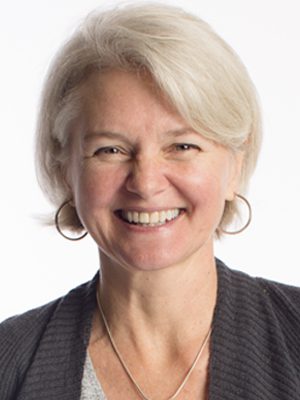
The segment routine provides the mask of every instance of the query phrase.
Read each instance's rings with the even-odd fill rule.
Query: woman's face
[[[68,179],[73,191],[74,199],[78,214],[83,224],[97,243],[101,251],[112,261],[126,268],[142,270],[159,269],[194,259],[200,261],[202,257],[212,253],[213,234],[222,217],[225,200],[233,199],[237,184],[242,157],[235,156],[223,147],[203,137],[191,129],[185,121],[165,100],[148,76],[116,70],[92,74],[82,88],[84,104],[83,112],[74,129],[71,150],[71,158]]]

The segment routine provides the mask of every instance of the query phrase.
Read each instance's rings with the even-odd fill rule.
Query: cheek
[[[123,180],[122,176],[112,169],[106,169],[103,171],[99,168],[83,168],[78,175],[75,185],[75,201],[79,208],[83,208],[93,215],[93,211],[99,210],[110,207],[113,207],[115,202],[117,199],[117,194],[122,184]]]
[[[227,183],[227,173],[226,168],[215,168],[208,168],[206,164],[205,168],[193,168],[185,175],[187,178],[183,180],[185,187],[193,207],[201,207],[200,210],[204,209],[208,212],[213,210],[219,214],[223,209],[225,202]]]

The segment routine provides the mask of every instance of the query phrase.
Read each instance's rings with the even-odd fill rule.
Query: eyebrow
[[[101,137],[111,139],[118,139],[123,141],[130,142],[129,141],[126,134],[113,131],[109,131],[105,130],[104,131],[92,132],[87,132],[85,136],[84,137],[84,141],[88,141]],[[181,136],[187,133],[197,133],[190,127],[182,127],[184,128],[177,129],[173,129],[165,132],[163,135],[176,137]]]
[[[183,135],[187,133],[197,133],[190,127],[183,127],[183,128],[171,130],[167,131],[165,134],[169,136],[173,136],[175,137]]]
[[[88,132],[84,137],[84,141],[89,141],[97,138],[102,137],[110,139],[118,139],[124,141],[128,141],[126,134],[119,133],[119,132],[108,131],[104,130],[106,131],[92,132]]]

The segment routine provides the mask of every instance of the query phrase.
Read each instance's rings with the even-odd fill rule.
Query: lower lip
[[[135,224],[131,224],[123,220],[117,216],[116,217],[122,224],[124,226],[131,231],[135,232],[146,233],[151,233],[169,228],[170,227],[182,217],[185,213],[185,211],[182,211],[177,217],[161,225],[151,226],[146,226]]]

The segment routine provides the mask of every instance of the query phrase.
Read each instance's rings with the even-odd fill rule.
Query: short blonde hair
[[[92,12],[59,51],[50,68],[43,90],[37,128],[36,153],[36,164],[39,183],[47,196],[57,207],[71,197],[70,189],[66,183],[64,170],[68,161],[68,142],[70,134],[70,126],[80,110],[79,87],[89,75],[91,71],[117,68],[133,71],[147,69],[158,86],[176,109],[193,128],[204,136],[235,151],[243,150],[245,155],[240,182],[239,193],[244,193],[251,175],[255,167],[261,143],[261,120],[256,91],[245,67],[236,54],[203,20],[176,7],[153,3],[141,4],[115,7],[109,10]],[[61,226],[75,231],[83,228],[74,209],[63,210]],[[223,228],[229,224],[238,213],[238,206],[233,202],[226,202],[221,224]]]

